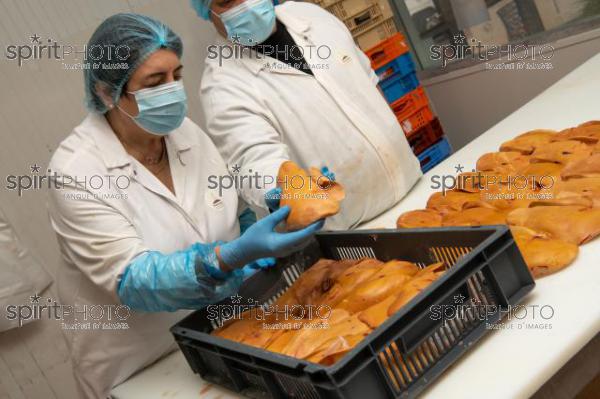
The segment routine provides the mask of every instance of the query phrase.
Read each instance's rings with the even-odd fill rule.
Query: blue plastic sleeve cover
[[[175,311],[181,309],[198,309],[217,302],[237,293],[244,279],[243,270],[235,270],[229,273],[223,273],[219,268],[215,249],[221,242],[206,244],[197,243],[184,250],[165,255],[157,251],[148,251],[135,258],[126,269],[122,276],[118,286],[118,295],[122,303],[137,311],[155,312],[164,311]]]

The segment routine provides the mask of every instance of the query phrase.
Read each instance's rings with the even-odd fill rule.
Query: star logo
[[[32,296],[30,296],[30,299],[31,303],[39,303],[39,302],[41,298],[41,296],[40,296],[36,293]]]
[[[30,36],[31,43],[36,43],[40,44],[41,43],[40,41],[41,37],[36,34],[32,35],[34,36]]]
[[[40,172],[40,166],[36,164],[30,166],[31,172],[32,173],[36,173],[36,174]]]
[[[240,38],[241,39],[240,35],[236,33],[237,34],[232,35],[231,38],[232,42],[235,44],[240,44],[241,42]]]
[[[232,303],[237,304],[241,303],[242,297],[236,294],[236,295],[230,297],[232,301]]]
[[[454,296],[454,303],[456,304],[463,303],[466,298],[461,294]]]
[[[238,174],[240,172],[241,166],[237,165],[239,164],[234,164],[236,165],[233,165],[232,170],[233,173]]]
[[[456,33],[453,37],[455,45],[456,44],[466,44],[466,37],[462,32],[457,34]]]
[[[464,166],[461,164],[457,164],[459,165],[455,166],[456,173],[463,173],[464,169]]]

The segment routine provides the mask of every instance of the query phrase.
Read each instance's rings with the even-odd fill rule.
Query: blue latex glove
[[[122,303],[135,310],[152,312],[165,311],[173,311],[181,309],[198,309],[220,301],[237,293],[243,281],[243,271],[237,270],[227,273],[220,271],[215,249],[221,242],[209,244],[203,244],[197,243],[184,250],[166,255],[156,251],[145,252],[134,259],[126,269],[120,280],[117,292]],[[221,273],[222,278],[217,278],[213,273]]]
[[[266,193],[265,194],[265,201],[270,211],[272,212],[278,209],[280,205],[280,202],[282,191],[280,187],[275,187],[277,188],[272,189]]]
[[[240,234],[243,234],[249,227],[255,223],[256,223],[257,219],[256,215],[250,208],[246,208],[240,215],[238,218],[240,227]]]
[[[271,212],[277,210],[279,207],[282,191],[280,187],[278,187],[268,191],[265,195],[265,201],[268,207]],[[330,181],[335,181],[335,174],[329,170],[328,166],[323,166],[320,170],[323,176],[327,177]]]
[[[327,166],[323,166],[320,170],[321,173],[330,180],[333,181],[335,181],[335,175],[332,171],[331,172]]]
[[[323,225],[324,221],[318,221],[301,230],[287,233],[279,233],[274,231],[275,227],[280,223],[286,219],[290,211],[289,206],[285,206],[260,220],[249,228],[242,236],[237,239],[224,244],[220,248],[220,256],[223,262],[230,267],[235,269],[240,267],[257,259],[268,257],[283,257],[288,255],[301,249],[307,245],[312,237]]]
[[[260,259],[247,265],[242,268],[243,278],[245,280],[249,278],[256,273],[261,270],[270,268],[276,265],[276,259],[271,257],[267,258]]]

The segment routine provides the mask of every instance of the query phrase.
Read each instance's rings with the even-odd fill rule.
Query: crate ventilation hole
[[[467,305],[464,319],[448,320],[446,324],[442,324],[435,330],[410,354],[403,354],[394,340],[379,353],[380,363],[394,390],[398,394],[405,390],[443,357],[447,352],[460,343],[461,339],[469,332],[482,323],[483,316],[481,307]],[[479,270],[469,278],[467,283],[469,292],[476,304],[492,305],[497,303],[485,287],[485,278]],[[463,247],[437,247],[430,250],[436,261],[445,263],[452,266],[461,258],[470,252],[473,248]]]
[[[337,254],[339,259],[353,259],[357,260],[363,258],[376,258],[374,251],[371,247],[336,247]]]

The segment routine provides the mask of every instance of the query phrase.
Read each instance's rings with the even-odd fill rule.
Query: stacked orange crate
[[[367,55],[371,61],[372,67],[380,78],[380,84],[388,101],[402,128],[414,152],[422,162],[422,167],[425,172],[449,155],[451,150],[438,119],[434,115],[429,106],[429,101],[423,88],[419,85],[413,90],[397,98],[391,94],[392,92],[386,89],[386,83],[398,75],[410,73],[411,64],[408,46],[401,32],[396,34],[366,51]],[[429,156],[429,152],[438,154],[433,159]],[[439,147],[435,150],[426,151],[435,146]]]

